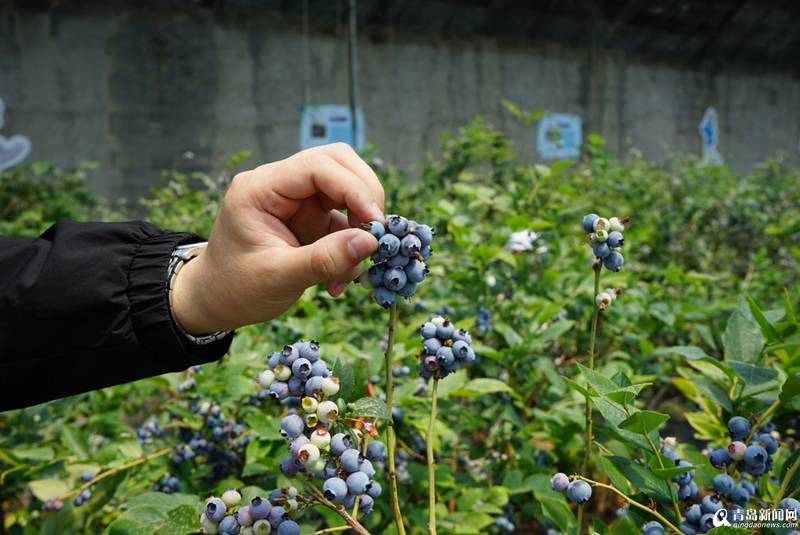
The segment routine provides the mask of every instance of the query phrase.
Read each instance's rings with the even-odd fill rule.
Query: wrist
[[[210,285],[207,264],[204,251],[205,247],[193,249],[188,255],[183,252],[184,256],[189,256],[180,265],[171,280],[171,287],[169,298],[172,317],[178,328],[192,341],[199,344],[209,343],[224,336],[231,328],[226,326],[213,314],[208,302],[207,289]],[[180,257],[180,250],[176,250],[175,254]],[[173,258],[172,265],[177,259]]]

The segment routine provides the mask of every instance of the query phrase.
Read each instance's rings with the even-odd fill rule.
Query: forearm
[[[179,333],[173,324],[169,312],[165,283],[170,254],[177,245],[202,241],[202,237],[186,233],[169,233],[143,222],[111,224],[63,222],[53,226],[38,239],[0,238],[0,411],[21,407],[69,395],[172,371],[220,358],[228,348],[231,337],[207,346],[195,346]]]

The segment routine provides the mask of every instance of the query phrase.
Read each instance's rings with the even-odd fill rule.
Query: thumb
[[[307,288],[317,284],[341,277],[360,265],[362,261],[377,250],[378,244],[376,238],[369,233],[359,229],[347,229],[329,234],[308,245],[293,249],[288,260],[288,267],[296,274],[297,282]]]

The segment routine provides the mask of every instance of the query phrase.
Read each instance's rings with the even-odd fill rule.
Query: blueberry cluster
[[[398,295],[407,299],[414,295],[418,283],[422,282],[429,271],[425,263],[432,254],[431,244],[436,231],[426,225],[422,225],[398,215],[387,215],[385,224],[376,220],[361,226],[378,239],[378,250],[372,257],[374,265],[360,274],[357,280],[366,288],[371,289],[375,301],[386,309],[395,304]]]
[[[197,432],[185,427],[181,427],[178,432],[178,436],[184,443],[176,448],[171,455],[174,464],[179,465],[191,461],[197,457],[204,457],[204,465],[208,466],[210,471],[203,478],[208,482],[214,482],[226,478],[239,456],[236,450],[244,448],[256,434],[253,432],[246,434],[247,428],[244,424],[237,423],[232,417],[226,419],[219,404],[207,401],[199,403],[193,401],[189,404],[192,412],[205,418],[204,424]]]
[[[554,475],[550,481],[552,489],[561,492],[566,491],[568,498],[575,503],[580,505],[588,501],[592,495],[592,489],[588,482],[579,479],[575,479],[571,482],[566,474],[559,472]]]
[[[267,535],[271,534],[284,535],[300,535],[300,527],[294,520],[300,517],[304,509],[298,499],[297,491],[293,486],[282,489],[277,489],[271,493],[269,499],[257,497],[248,505],[239,508],[235,507],[241,503],[242,497],[238,489],[229,489],[219,498],[211,497],[207,499],[204,511],[200,517],[202,532],[208,535]]]
[[[501,530],[511,532],[515,531],[515,526],[511,520],[505,516],[496,516],[495,519],[495,525]]]
[[[180,482],[177,477],[165,474],[157,481],[154,487],[154,491],[169,494],[181,491],[180,490]]]
[[[158,421],[154,418],[149,418],[142,427],[137,430],[137,437],[140,444],[144,445],[148,438],[164,438],[164,430],[158,426]]]
[[[609,219],[603,218],[595,214],[590,214],[583,217],[582,222],[583,230],[589,234],[589,240],[593,247],[593,252],[596,257],[601,260],[606,268],[615,272],[620,270],[624,262],[624,258],[620,252],[624,242],[624,237],[622,233],[624,226],[629,220],[625,218],[614,217]]]
[[[462,365],[468,364],[474,361],[476,357],[475,352],[471,347],[472,339],[468,332],[462,329],[457,330],[448,318],[437,315],[433,317],[431,321],[423,324],[420,331],[423,343],[423,351],[418,355],[423,359],[418,368],[420,376],[427,379],[435,375],[442,378],[460,369]]]
[[[339,380],[332,373],[325,362],[320,359],[320,344],[315,341],[304,341],[300,340],[291,345],[287,345],[280,351],[273,352],[268,359],[268,368],[257,377],[257,381],[261,388],[268,390],[270,397],[277,401],[284,401],[291,397],[306,397],[319,399],[320,395],[332,395],[337,393],[339,389]]]
[[[695,535],[698,533],[705,533],[714,528],[714,517],[717,512],[726,507],[718,495],[707,495],[702,500],[700,504],[694,504],[688,507],[685,511],[683,522],[678,527],[683,535]],[[730,504],[727,508],[728,515],[726,519],[733,524],[740,523],[744,516],[744,510],[737,504]]]
[[[365,442],[353,443],[353,435],[346,433],[338,433],[331,436],[325,424],[319,420],[319,413],[307,413],[305,418],[295,414],[288,415],[281,421],[281,432],[289,441],[289,454],[281,464],[281,470],[290,477],[301,471],[308,476],[323,480],[323,494],[330,501],[350,508],[354,506],[356,497],[360,497],[359,511],[365,514],[372,513],[374,502],[382,493],[382,487],[374,478],[376,471],[372,464],[386,460],[386,448],[382,442],[372,441],[364,446]],[[303,401],[304,408],[312,409],[317,399],[307,397]],[[332,401],[322,401],[319,406],[329,403],[334,406]],[[362,436],[360,432],[355,432],[358,436]]]
[[[476,328],[477,332],[482,333],[487,333],[491,331],[491,313],[486,307],[480,306],[477,311],[476,324]]]
[[[728,430],[733,441],[727,448],[717,448],[711,451],[709,456],[711,464],[717,468],[725,469],[732,467],[733,463],[738,461],[737,469],[741,472],[757,477],[772,470],[773,460],[772,455],[777,452],[780,446],[779,440],[772,434],[775,428],[770,423],[756,430],[748,446],[743,442],[751,433],[751,423],[745,418],[736,415],[728,421]]]
[[[642,535],[664,535],[665,531],[663,526],[659,522],[655,521],[651,521],[642,525],[641,529],[642,531]]]
[[[595,302],[597,307],[601,310],[605,310],[616,298],[616,297],[622,293],[622,290],[608,288],[601,292],[596,295]]]
[[[698,487],[696,483],[693,479],[696,473],[695,469],[673,476],[672,481],[678,484],[678,499],[682,501],[688,501],[694,498],[698,493]],[[675,448],[676,440],[672,437],[661,441],[660,451],[662,455],[672,460],[676,467],[693,466],[689,461],[681,460]]]
[[[92,493],[90,488],[85,488],[76,496],[72,500],[72,504],[77,507],[82,505],[86,502],[92,498]],[[89,471],[84,471],[81,475],[81,480],[83,483],[87,483],[95,477],[93,473]]]
[[[48,500],[43,503],[42,507],[42,511],[57,511],[61,510],[63,506],[63,502],[54,496],[50,496]]]

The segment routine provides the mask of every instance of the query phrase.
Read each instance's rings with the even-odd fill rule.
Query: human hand
[[[360,223],[383,219],[384,191],[375,173],[348,145],[339,143],[305,150],[283,160],[258,167],[235,176],[223,200],[205,252],[184,265],[175,280],[172,296],[175,315],[188,332],[196,334],[228,330],[278,317],[294,304],[308,287],[325,281],[330,295],[337,297],[358,274],[363,260],[377,250],[377,240],[369,233],[357,228]],[[347,216],[338,211],[347,209]]]

